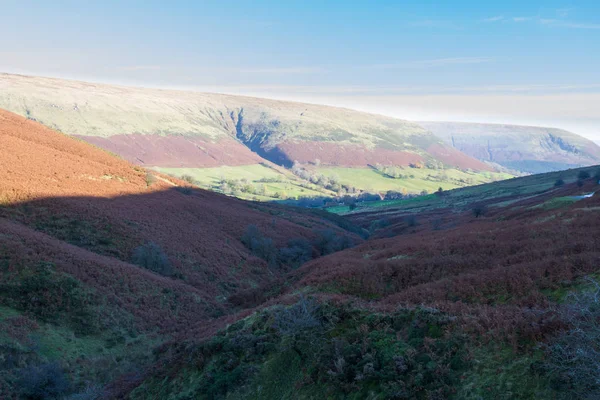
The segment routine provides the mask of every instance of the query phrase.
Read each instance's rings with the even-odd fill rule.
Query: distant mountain
[[[590,140],[570,132],[560,129],[541,127],[509,125],[449,122],[418,122],[421,126],[434,134],[456,149],[482,161],[498,164],[509,169],[527,173],[538,173],[596,164],[600,163],[600,146]]]
[[[406,168],[412,166],[492,172],[492,167],[450,146],[422,127],[412,122],[335,107],[229,95],[124,87],[46,78],[0,74],[0,107],[109,150],[134,163],[149,167],[176,168],[199,168],[254,165],[267,161],[289,168],[296,162],[314,167],[367,168],[376,164]],[[465,184],[466,178],[459,182],[442,181],[450,188]],[[427,174],[422,174],[412,180],[426,180]],[[400,189],[402,181],[391,181]]]
[[[305,163],[317,161],[324,165],[363,166],[376,163],[402,165],[430,160],[438,160],[453,167],[489,170],[488,166],[447,146],[438,138],[415,123],[341,108],[247,97],[204,93],[123,87],[46,78],[1,74],[0,79],[0,107],[38,121],[50,127],[109,149],[131,161],[148,166],[168,166],[204,167],[219,165],[243,165],[255,163],[262,157],[282,165],[291,165],[294,160]]]

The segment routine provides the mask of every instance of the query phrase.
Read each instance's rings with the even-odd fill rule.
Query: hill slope
[[[102,385],[140,369],[149,361],[150,347],[196,326],[207,330],[222,317],[224,321],[238,309],[228,298],[276,280],[300,262],[318,256],[321,251],[312,244],[325,237],[349,244],[362,241],[345,221],[322,214],[243,201],[187,186],[184,182],[137,167],[102,150],[11,113],[0,111],[0,360],[0,398],[13,398],[21,387],[35,386],[36,382],[21,382],[20,377],[69,376],[74,390],[81,389],[86,381]]]
[[[491,167],[453,148],[423,128],[411,122],[340,108],[246,97],[203,93],[122,87],[56,79],[0,74],[0,107],[102,147],[140,165],[164,168],[207,168],[251,165],[269,161],[290,168],[294,162],[313,165],[318,173],[318,167],[334,166],[346,168],[364,168],[377,164],[407,168],[412,165],[465,169],[490,172]],[[395,181],[400,189],[403,182]]]
[[[490,399],[587,398],[600,394],[600,386],[588,378],[597,374],[585,355],[596,347],[596,322],[598,315],[598,279],[600,210],[600,196],[581,197],[600,190],[596,178],[579,179],[581,169],[511,180],[402,201],[390,206],[357,211],[348,216],[382,237],[308,263],[288,275],[288,289],[262,309],[206,339],[172,342],[157,357],[158,371],[149,373],[129,395],[139,400],[153,393],[170,400],[183,397],[247,399],[312,398],[357,399],[365,398],[468,399]],[[600,167],[584,170],[594,175],[600,176]],[[566,184],[554,186],[556,179],[562,177]]]
[[[591,279],[598,279],[600,222],[597,168],[533,176],[400,201],[375,210],[359,208],[346,219],[306,210],[247,202],[188,187],[182,181],[146,171],[101,150],[10,113],[0,112],[0,366],[0,398],[124,398],[275,399],[450,398],[465,399],[522,398],[579,398],[600,393],[600,385],[587,377],[597,372],[584,356],[597,347],[598,294]],[[349,219],[369,229],[375,239],[361,241]]]
[[[480,160],[498,164],[510,169],[528,173],[538,173],[596,164],[600,162],[600,147],[593,142],[573,133],[561,129],[525,126],[450,122],[419,122],[420,125],[442,139],[454,148]]]
[[[239,144],[245,143],[249,149],[280,164],[290,163],[295,160],[308,163],[318,159],[324,164],[331,165],[364,166],[377,163],[405,165],[437,156],[454,166],[488,169],[485,165],[448,148],[437,138],[414,123],[340,108],[238,96],[122,87],[46,78],[30,77],[2,74],[0,78],[0,107],[38,121],[60,131],[86,139],[122,154],[132,161],[151,166],[175,166],[202,167],[218,165],[241,165],[255,163],[256,156]]]

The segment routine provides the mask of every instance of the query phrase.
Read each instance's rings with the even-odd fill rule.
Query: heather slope
[[[403,201],[377,208],[358,210],[348,217],[370,228],[377,238],[358,246],[309,262],[287,276],[287,287],[279,288],[280,297],[209,338],[169,343],[157,356],[158,371],[149,372],[129,396],[137,399],[158,393],[162,398],[248,398],[275,399],[288,396],[302,399],[417,398],[495,399],[586,398],[599,393],[600,386],[581,373],[596,374],[584,355],[595,348],[595,322],[598,315],[598,293],[593,281],[598,279],[599,195],[585,196],[599,191],[600,167],[531,176]]]
[[[34,397],[46,378],[61,391],[55,397],[89,390],[99,395],[108,384],[123,388],[136,381],[151,360],[151,348],[171,338],[212,332],[234,317],[239,308],[232,299],[237,294],[278,281],[285,272],[322,253],[315,242],[326,234],[330,245],[348,246],[361,241],[360,231],[341,219],[327,214],[243,201],[191,187],[182,181],[140,168],[103,150],[6,111],[0,111],[0,300],[0,398]]]
[[[0,139],[4,153],[0,163],[4,176],[0,182],[0,198],[5,206],[1,211],[3,216],[100,253],[128,261],[134,249],[147,241],[161,245],[173,260],[175,270],[185,280],[210,292],[213,296],[228,295],[239,286],[247,288],[272,275],[262,260],[252,255],[239,240],[249,225],[255,225],[269,234],[277,245],[284,245],[288,240],[299,237],[310,238],[314,235],[313,230],[332,228],[339,231],[331,222],[307,213],[296,213],[276,207],[241,202],[235,199],[202,190],[182,187],[185,183],[166,177],[157,176],[101,150],[10,113],[2,112],[0,116]],[[207,282],[206,275],[214,277]]]
[[[442,139],[449,145],[462,152],[483,161],[498,164],[510,169],[528,173],[539,173],[581,166],[597,164],[600,160],[600,147],[593,142],[573,133],[561,129],[526,126],[448,122],[419,122],[420,125]]]

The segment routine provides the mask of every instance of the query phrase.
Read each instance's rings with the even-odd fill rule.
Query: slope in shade
[[[276,278],[279,272],[270,270],[265,261],[255,256],[240,241],[249,225],[255,225],[281,247],[294,238],[312,239],[318,229],[342,230],[333,222],[305,210],[293,211],[277,206],[249,203],[206,191],[176,186],[185,184],[175,179],[149,173],[88,144],[50,130],[37,123],[6,112],[0,112],[0,143],[3,153],[0,163],[2,174],[0,181],[0,216],[7,218],[97,253],[129,262],[136,247],[149,242],[158,244],[172,261],[177,279],[183,280],[213,296],[226,296]]]

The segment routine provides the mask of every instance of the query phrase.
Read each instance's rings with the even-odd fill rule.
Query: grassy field
[[[371,192],[386,191],[390,190],[399,191],[405,190],[409,193],[419,193],[425,190],[432,192],[441,187],[445,190],[491,182],[496,180],[509,179],[512,175],[501,173],[479,172],[466,172],[454,169],[438,170],[411,168],[406,168],[403,173],[412,177],[405,179],[394,179],[372,168],[323,167],[316,170],[327,177],[337,176],[341,183]]]
[[[224,166],[213,168],[174,168],[154,167],[157,171],[180,177],[186,175],[193,178],[199,186],[212,190],[221,191],[221,185],[223,181],[232,180],[244,180],[255,186],[259,185],[263,186],[265,190],[264,194],[250,193],[237,193],[236,197],[265,201],[287,198],[293,198],[327,196],[335,196],[335,193],[301,179],[286,170],[262,164],[241,166]],[[476,172],[467,172],[453,169],[447,170],[415,169],[407,168],[405,174],[411,176],[406,179],[394,179],[372,168],[321,167],[313,169],[314,173],[336,178],[339,183],[368,192],[402,191],[413,194],[418,194],[425,190],[431,193],[441,187],[446,190],[511,178],[512,176],[504,173]]]
[[[265,201],[269,201],[281,198],[291,198],[325,196],[333,196],[334,193],[299,179],[289,172],[259,164],[242,166],[224,166],[213,168],[171,168],[155,167],[154,169],[160,172],[179,177],[186,175],[192,177],[200,187],[212,190],[220,191],[221,181],[226,180],[240,180],[244,179],[255,186],[262,185],[265,189],[265,195],[244,193],[236,194],[237,197]]]
[[[553,188],[557,180],[561,179],[567,184],[577,181],[577,173],[583,169],[575,169],[502,180],[489,184],[471,186],[448,191],[441,197],[433,194],[415,197],[407,199],[358,203],[353,213],[358,213],[374,209],[395,208],[400,208],[404,210],[417,212],[428,209],[443,208],[450,206],[456,209],[461,209],[477,201],[485,200],[490,207],[503,207],[516,200],[499,200],[504,197],[519,196],[520,200],[530,197],[535,197],[539,193]],[[345,205],[327,208],[328,211],[339,214],[345,214],[351,212],[350,207]],[[582,168],[589,171],[591,175],[595,174],[598,167]],[[446,190],[444,186],[439,184],[442,188]],[[499,198],[497,202],[492,201]],[[574,201],[569,198],[567,201]]]

